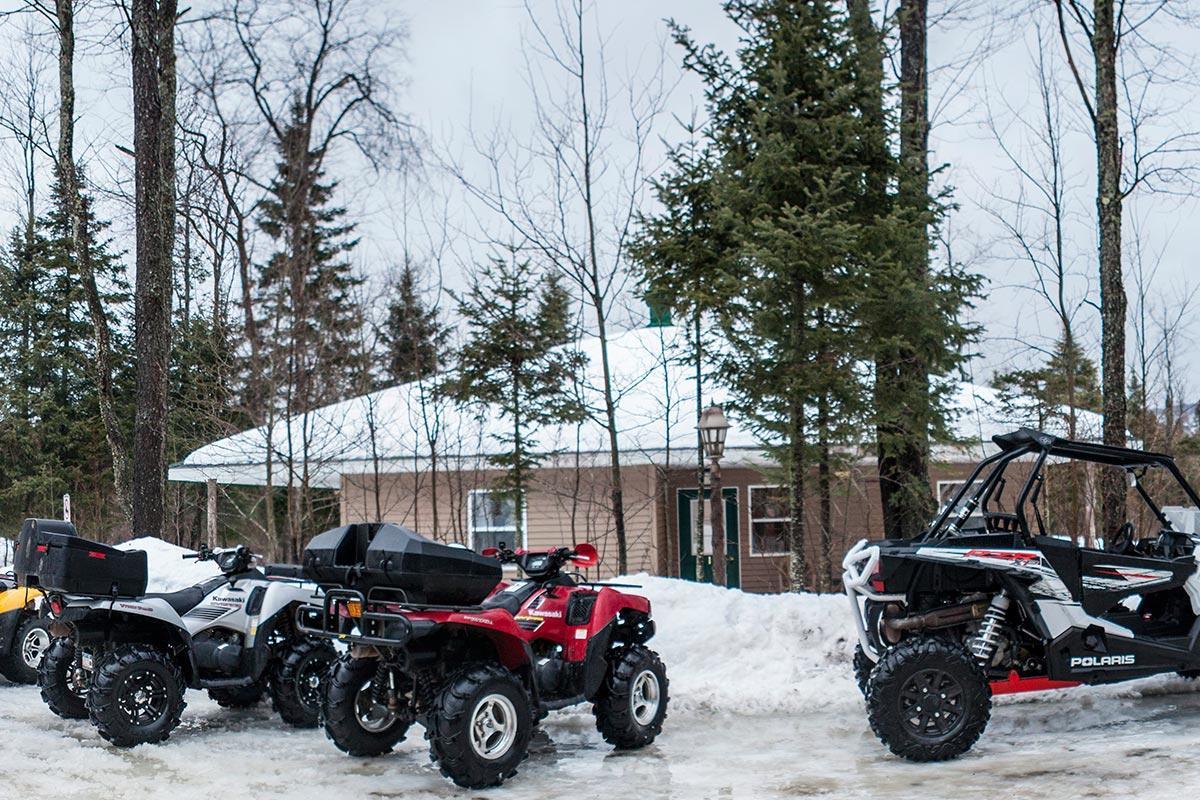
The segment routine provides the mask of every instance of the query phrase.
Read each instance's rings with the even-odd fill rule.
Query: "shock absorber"
[[[978,634],[971,640],[970,649],[973,655],[985,668],[990,665],[1000,641],[1002,634],[1002,628],[1011,600],[1003,590],[994,596],[988,609],[985,613]]]

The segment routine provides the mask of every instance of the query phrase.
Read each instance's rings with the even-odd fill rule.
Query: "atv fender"
[[[496,652],[499,662],[507,669],[516,674],[521,674],[528,671],[533,662],[533,654],[529,644],[515,634],[499,630],[493,630],[475,626],[462,626],[473,634],[480,635],[491,643]]]
[[[68,605],[60,619],[73,624],[79,643],[98,642],[129,642],[150,643],[165,647],[177,653],[178,663],[189,686],[196,686],[198,671],[190,643],[191,638],[180,616],[164,600],[157,598],[134,599],[100,600]]]
[[[583,695],[588,701],[592,701],[601,688],[608,669],[607,655],[611,645],[614,628],[616,627],[616,619],[612,619],[602,628],[594,634],[588,643],[584,662],[583,683]]]
[[[590,620],[588,637],[583,655],[583,694],[590,702],[602,686],[608,670],[608,655],[615,642],[624,645],[642,644],[654,635],[655,627],[650,617],[650,601],[644,597],[633,595],[626,595],[606,587],[600,591]]]
[[[247,614],[252,617],[258,616],[259,626],[284,614],[290,619],[297,606],[307,604],[318,605],[322,604],[322,596],[315,584],[306,584],[279,581],[272,582],[258,595],[260,586],[252,590],[250,601],[252,607],[247,608]]]
[[[250,593],[245,608],[250,624],[246,634],[242,663],[255,676],[263,674],[271,657],[270,641],[272,632],[280,628],[295,627],[294,620],[300,606],[307,604],[321,604],[322,598],[316,585],[282,581],[273,582],[266,586],[255,586]]]
[[[0,614],[5,614],[14,610],[19,611],[24,609],[41,597],[42,593],[38,590],[20,587],[0,592]]]

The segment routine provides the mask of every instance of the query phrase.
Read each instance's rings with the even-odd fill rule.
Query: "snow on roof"
[[[223,484],[265,485],[269,474],[272,485],[286,485],[289,467],[300,481],[306,468],[309,485],[336,489],[343,474],[416,471],[428,467],[431,437],[437,438],[436,452],[443,465],[484,468],[488,456],[503,450],[495,437],[506,430],[494,407],[464,407],[432,398],[429,381],[390,387],[227,437],[197,449],[169,469],[170,480],[200,482],[211,478]],[[617,407],[616,415],[622,458],[628,463],[688,463],[695,457],[695,368],[686,363],[688,331],[678,327],[646,327],[611,336],[608,347]],[[607,432],[603,426],[602,375],[598,338],[587,337],[576,344],[588,359],[581,381],[582,396],[591,413],[582,424],[544,426],[531,432],[540,453],[552,454],[581,453],[585,463],[602,463],[608,450]],[[990,442],[991,436],[1032,422],[1025,413],[1012,414],[995,389],[963,383],[953,391],[954,437],[969,443]],[[762,447],[751,432],[734,418],[727,439],[727,464],[763,462]],[[726,393],[706,380],[702,388],[705,403],[726,401]],[[1087,429],[1099,430],[1098,415],[1082,411]]]

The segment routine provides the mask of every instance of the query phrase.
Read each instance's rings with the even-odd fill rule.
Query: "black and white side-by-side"
[[[911,539],[857,543],[845,557],[843,578],[859,640],[853,663],[873,731],[893,753],[914,761],[936,761],[959,756],[975,743],[989,720],[993,694],[1122,681],[1161,673],[1200,674],[1200,579],[1194,552],[1200,539],[1192,525],[1179,522],[1200,506],[1200,499],[1169,455],[1063,439],[1028,429],[994,437],[998,452],[984,460],[927,529]],[[1119,471],[1125,478],[1128,520],[1102,543],[1075,525],[1096,524],[1070,490],[1097,486],[1104,471]],[[1046,486],[1056,484],[1053,503]]]

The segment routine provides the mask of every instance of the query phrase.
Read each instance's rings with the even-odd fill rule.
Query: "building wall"
[[[343,523],[375,519],[402,524],[436,540],[469,543],[468,498],[471,489],[488,489],[499,474],[493,470],[440,471],[435,482],[431,472],[342,476],[341,517]],[[539,470],[526,498],[526,548],[544,548],[587,541],[596,545],[602,558],[592,577],[610,577],[618,573],[616,540],[611,518],[607,467]],[[623,467],[629,571],[681,577],[677,504],[678,490],[696,488],[696,471],[687,469],[664,470],[652,465]],[[828,590],[839,591],[842,554],[859,539],[883,537],[878,476],[869,462],[835,473],[833,486],[831,544],[827,553]],[[750,554],[750,487],[775,485],[781,479],[767,470],[727,467],[722,470],[723,486],[737,489],[741,587],[752,592],[780,592],[788,588],[788,556]],[[808,536],[806,546],[810,575],[815,579],[823,562],[818,523],[818,500],[814,492],[807,501]],[[930,481],[960,481],[968,477],[974,465],[969,463],[934,464]]]
[[[841,559],[844,553],[861,538],[883,538],[881,502],[878,478],[871,463],[863,463],[836,473],[833,480],[831,542],[827,554],[828,581],[824,588],[834,591],[840,590]],[[750,488],[777,485],[782,478],[770,471],[746,468],[722,468],[722,486],[738,490],[739,560],[742,589],[753,592],[779,592],[787,590],[789,582],[789,560],[787,555],[752,554],[750,540],[751,521]],[[806,557],[811,581],[816,581],[822,562],[822,550],[819,529],[819,500],[814,490],[806,498]],[[680,577],[680,566],[677,504],[673,498],[664,514],[666,525],[664,551],[669,555],[662,574]],[[970,475],[974,465],[967,463],[934,464],[931,468],[931,485],[936,488],[939,481],[961,481]],[[695,470],[675,470],[668,475],[668,495],[675,499],[680,489],[694,490],[697,480]],[[815,487],[815,472],[808,486]]]
[[[402,524],[436,540],[470,544],[468,509],[470,491],[490,488],[500,473],[491,469],[438,472],[436,481],[431,472],[411,473],[342,475],[341,518],[343,523],[375,519]],[[600,550],[600,564],[592,572],[592,577],[610,577],[618,573],[617,543],[612,521],[608,469],[600,468],[540,469],[526,495],[524,547],[536,549],[589,541]],[[660,549],[665,527],[662,523],[659,471],[654,465],[623,466],[623,500],[625,505],[628,572],[661,573],[665,562]]]

